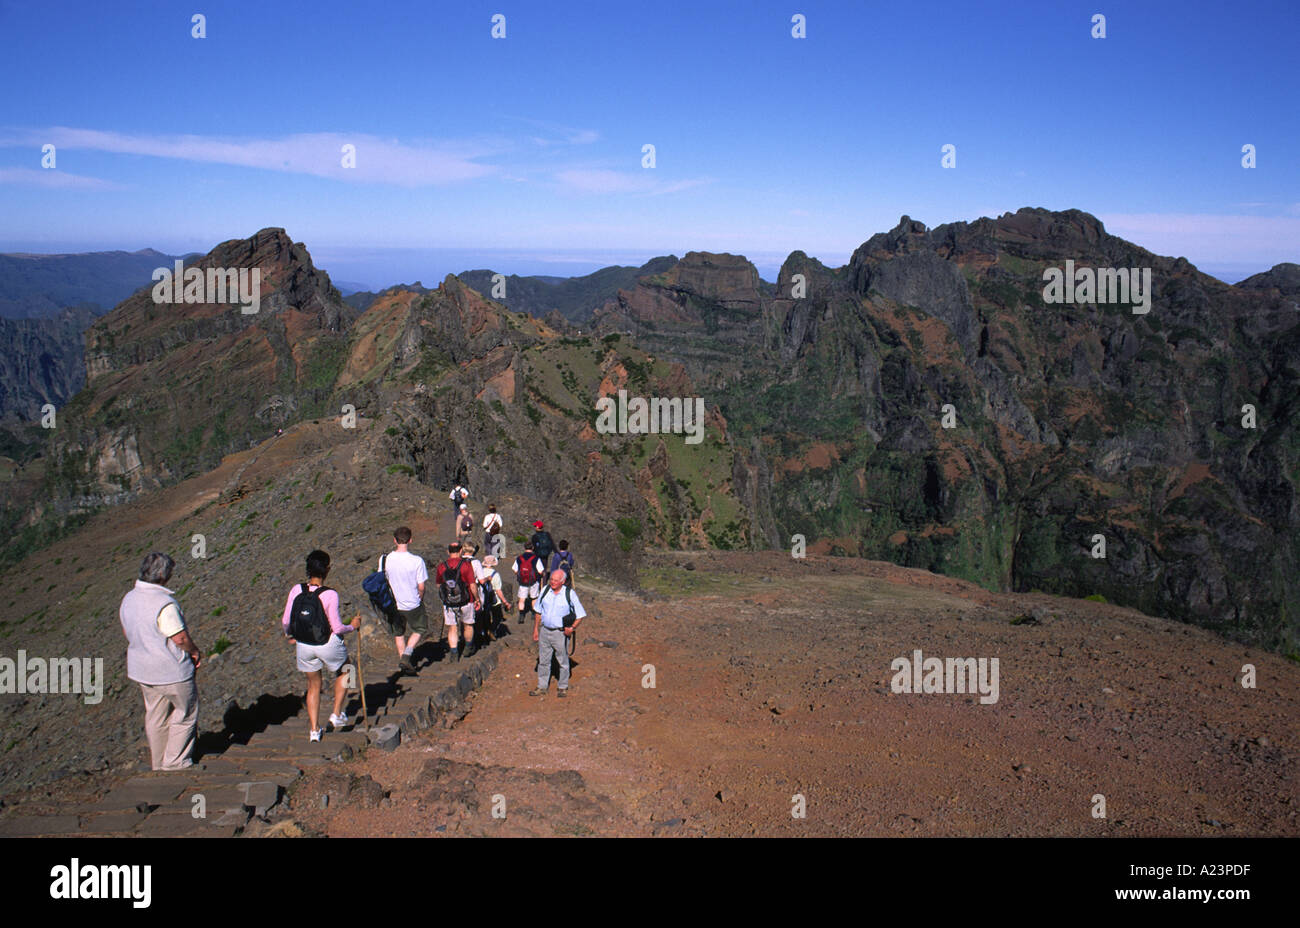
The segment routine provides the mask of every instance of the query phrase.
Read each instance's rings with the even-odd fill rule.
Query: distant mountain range
[[[0,254],[0,319],[54,318],[66,307],[82,304],[98,315],[114,306],[151,281],[154,268],[171,265],[177,258],[190,259],[197,255],[173,256],[149,248],[134,252],[116,251],[53,255],[10,253]]]
[[[506,278],[505,305],[450,274],[437,288],[398,286],[355,302],[344,299],[303,247],[275,228],[217,246],[198,266],[262,268],[262,312],[246,316],[228,304],[179,305],[161,313],[143,289],[86,330],[86,380],[35,457],[4,484],[5,561],[35,550],[66,521],[211,471],[227,456],[302,420],[336,421],[348,405],[369,423],[346,460],[367,488],[382,475],[407,474],[436,495],[460,480],[486,500],[500,493],[535,500],[538,511],[580,512],[602,533],[589,540],[614,570],[620,547],[796,548],[877,558],[970,579],[992,588],[1099,597],[1275,648],[1297,650],[1300,613],[1300,322],[1296,265],[1282,265],[1234,287],[1112,235],[1087,212],[1025,209],[996,218],[929,228],[908,218],[863,243],[844,267],[830,268],[800,252],[791,253],[773,286],[742,256],[697,252],[569,281]],[[620,396],[700,399],[705,406],[703,441],[691,445],[681,435],[600,429],[595,400]],[[1070,266],[1149,270],[1151,305],[1045,301],[1044,272]],[[574,293],[603,302],[585,317]],[[491,293],[491,271],[466,273]]]
[[[617,290],[634,287],[640,277],[666,272],[679,261],[675,256],[663,256],[652,259],[640,267],[612,266],[579,277],[529,276],[503,275],[503,295],[498,301],[513,311],[523,312],[542,319],[555,311],[571,323],[584,323],[590,320],[596,309],[617,296]],[[462,282],[485,295],[493,294],[495,271],[482,269],[462,272],[456,275]]]
[[[149,283],[155,268],[170,265],[179,258],[147,248],[136,252],[116,251],[58,255],[0,254],[0,374],[0,421],[17,417],[32,421],[44,404],[63,405],[84,383],[82,334],[93,319]]]

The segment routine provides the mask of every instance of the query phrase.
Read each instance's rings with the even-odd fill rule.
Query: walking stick
[[[362,716],[365,722],[366,730],[369,731],[370,727],[370,722],[366,702],[364,678],[362,670],[362,659],[363,643],[361,637],[361,615],[359,612],[355,620],[358,628],[357,635],[357,667],[358,683],[361,697],[362,709]]]

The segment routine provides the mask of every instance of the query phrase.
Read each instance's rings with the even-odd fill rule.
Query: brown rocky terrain
[[[526,700],[528,655],[515,636],[451,740],[412,722],[407,744],[390,756],[367,751],[343,788],[291,782],[288,809],[308,832],[545,833],[560,809],[581,833],[820,833],[1032,834],[1143,833],[1293,834],[1296,672],[1291,642],[1295,503],[1294,304],[1281,271],[1254,289],[1229,287],[1109,235],[1087,213],[1028,211],[930,230],[906,218],[835,270],[795,252],[773,291],[742,257],[692,253],[641,278],[600,313],[594,338],[510,310],[450,276],[437,288],[394,287],[354,310],[280,229],[223,244],[199,264],[264,268],[263,313],[245,318],[229,305],[158,308],[144,290],[99,321],[88,337],[89,385],[62,411],[47,455],[3,471],[8,495],[49,490],[36,509],[75,516],[52,543],[29,522],[0,560],[0,655],[103,657],[108,682],[102,703],[62,694],[4,694],[0,789],[21,806],[115,783],[139,768],[139,696],[125,678],[117,606],[146,551],[167,550],[180,562],[172,583],[204,651],[202,730],[224,746],[258,707],[294,699],[302,680],[279,643],[275,620],[310,548],[329,550],[346,612],[364,609],[358,584],[403,522],[431,562],[450,533],[445,490],[467,483],[475,517],[497,502],[513,554],[537,517],[573,545],[594,613],[571,699],[560,710]],[[1121,265],[1152,264],[1160,282],[1152,316],[1036,305],[1040,268],[1069,256]],[[1000,659],[1001,699],[891,693],[890,661],[918,649],[937,657]],[[618,394],[706,399],[704,439],[599,431],[593,401]],[[282,753],[293,751],[292,713],[253,751]],[[809,802],[809,818],[772,820],[784,790]],[[1233,424],[1241,396],[1259,402],[1259,435]],[[366,657],[384,667],[392,646],[371,632]],[[1085,541],[1101,531],[1112,545],[1106,558],[1090,558]],[[481,821],[499,792],[518,815]],[[938,424],[942,401],[953,400],[961,427]],[[348,819],[353,791],[375,807]],[[1256,688],[1238,685],[1246,663],[1258,668]],[[1107,819],[1092,817],[1093,795],[1106,797]],[[476,778],[506,784],[483,799]],[[660,678],[653,690],[640,685],[648,663]],[[114,785],[118,801],[147,786]],[[807,561],[781,553],[806,541]],[[789,297],[797,272],[810,294]]]
[[[990,594],[968,583],[874,562],[816,556],[800,561],[778,554],[663,552],[648,560],[646,586],[670,592],[646,600],[598,585],[579,584],[601,613],[583,624],[570,699],[529,698],[536,652],[513,647],[471,703],[471,713],[452,731],[429,730],[391,754],[368,754],[348,768],[379,783],[392,801],[380,807],[315,801],[331,773],[313,773],[292,802],[292,815],[313,831],[333,835],[535,834],[789,836],[901,835],[1224,836],[1300,834],[1296,782],[1300,750],[1300,667],[1273,655],[1220,640],[1209,633],[1115,607],[1053,597]],[[928,655],[1000,657],[1000,699],[990,706],[971,696],[892,693],[890,661],[916,649]],[[1255,664],[1258,687],[1244,690],[1239,681],[1243,664]],[[807,818],[792,817],[794,794],[807,800]],[[655,689],[643,687],[646,663],[656,668]],[[1105,796],[1106,818],[1094,818],[1095,794]],[[495,796],[504,797],[505,819],[490,815]]]

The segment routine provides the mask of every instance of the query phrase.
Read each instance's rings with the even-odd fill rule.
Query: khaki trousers
[[[198,697],[196,681],[192,678],[178,683],[162,685],[140,684],[145,704],[145,729],[151,752],[152,770],[167,770],[180,769],[192,765],[190,755],[195,745],[198,713]]]

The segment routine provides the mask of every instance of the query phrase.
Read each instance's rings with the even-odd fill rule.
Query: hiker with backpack
[[[475,542],[469,541],[463,541],[461,547],[461,554],[462,558],[469,561],[474,573],[476,590],[480,593],[480,607],[476,610],[475,619],[476,628],[481,616],[481,603],[482,597],[481,582],[484,568],[481,562],[477,557],[478,548]]]
[[[341,636],[357,630],[360,624],[343,625],[339,615],[339,597],[336,591],[323,585],[330,565],[329,554],[320,550],[313,550],[306,558],[307,581],[296,585],[288,592],[281,624],[287,639],[295,643],[297,667],[308,676],[306,700],[310,728],[309,741],[320,742],[323,728],[318,725],[322,684],[321,669],[326,667],[335,674],[333,711],[329,717],[330,726],[339,730],[350,723],[343,709],[347,693],[347,678],[338,672],[348,659],[348,652]]]
[[[484,616],[485,634],[494,640],[504,619],[503,613],[511,609],[510,603],[504,594],[501,580],[497,568],[499,561],[495,555],[488,555],[483,558],[483,568],[479,583],[483,599],[483,609],[481,614]]]
[[[557,551],[552,555],[549,567],[550,572],[557,570],[563,571],[565,575],[565,586],[571,589],[573,585],[573,579],[574,557],[568,549],[568,541],[563,539],[559,543]]]
[[[474,527],[474,520],[466,504],[461,504],[460,511],[457,521],[456,534],[456,540],[463,545],[471,535]]]
[[[541,592],[541,574],[545,567],[537,557],[533,549],[533,545],[530,541],[525,546],[523,553],[516,558],[512,568],[518,579],[518,607],[519,611],[518,622],[522,624],[531,604]]]
[[[538,643],[538,686],[529,695],[544,696],[548,691],[551,674],[551,662],[553,656],[559,661],[559,674],[557,686],[557,698],[565,698],[569,684],[570,666],[567,644],[586,614],[577,594],[565,585],[566,574],[560,569],[549,574],[549,582],[536,603],[533,640]]]
[[[550,533],[544,530],[544,523],[539,520],[533,523],[535,531],[530,540],[535,554],[540,562],[542,570],[545,570],[555,549],[554,541]]]
[[[473,567],[469,560],[462,556],[460,543],[454,541],[448,545],[448,559],[437,567],[436,580],[443,605],[444,619],[448,635],[448,658],[458,662],[462,656],[458,650],[458,631],[463,628],[465,657],[472,656],[475,650],[474,637],[475,613],[481,608],[481,600]]]
[[[404,674],[416,673],[413,656],[420,639],[428,633],[428,620],[423,600],[428,573],[424,559],[408,551],[412,533],[409,527],[401,526],[394,533],[395,550],[380,558],[379,571],[391,592],[392,608],[381,610],[392,632],[399,657],[399,667]],[[373,573],[362,585],[369,593],[375,577]],[[376,596],[383,597],[382,589],[378,594],[371,593],[373,603]]]
[[[504,552],[504,539],[500,537],[503,526],[502,517],[498,514],[495,504],[488,506],[488,512],[483,520],[484,540],[483,548],[486,554],[498,557],[502,556]]]
[[[449,495],[452,506],[453,516],[458,516],[462,508],[462,506],[470,495],[468,489],[457,483]]]

